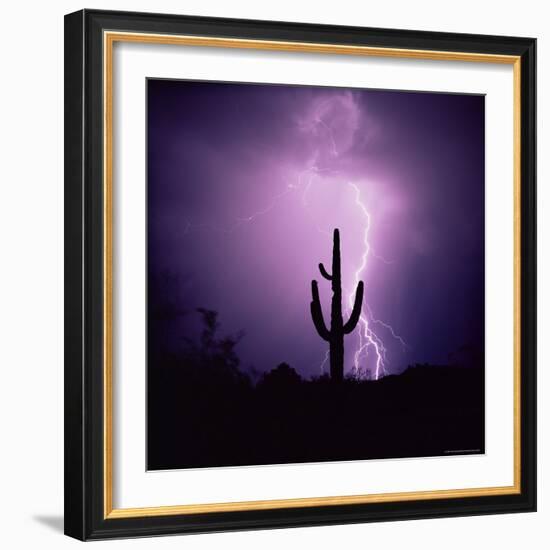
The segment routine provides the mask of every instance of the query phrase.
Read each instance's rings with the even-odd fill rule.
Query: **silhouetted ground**
[[[150,370],[148,404],[148,469],[160,469],[391,458],[480,453],[484,452],[484,381],[482,368],[422,365],[409,368],[402,375],[386,377],[378,381],[346,381],[335,385],[327,377],[304,382],[288,365],[283,364],[266,375],[255,386],[236,366],[228,369],[227,356],[221,353],[218,363],[214,354],[200,362],[195,358],[165,360]]]
[[[482,354],[470,355],[471,367],[417,365],[396,376],[389,376],[377,381],[346,379],[338,384],[325,377],[305,381],[285,362],[263,375],[255,385],[240,368],[235,348],[243,335],[218,337],[218,314],[214,311],[198,308],[203,328],[198,340],[185,339],[182,350],[176,355],[164,354],[161,334],[154,322],[149,325],[148,372],[148,469],[162,469],[391,458],[480,453],[484,452],[484,383]]]

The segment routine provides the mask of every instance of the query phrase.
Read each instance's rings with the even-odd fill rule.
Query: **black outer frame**
[[[83,10],[65,16],[65,511],[65,534],[82,540],[318,525],[536,511],[536,93],[536,39],[522,38],[228,19],[111,11]],[[521,56],[521,462],[521,494],[512,495],[455,498],[384,503],[357,504],[151,517],[104,519],[103,447],[103,52],[103,30],[273,40],[427,50],[470,52]]]

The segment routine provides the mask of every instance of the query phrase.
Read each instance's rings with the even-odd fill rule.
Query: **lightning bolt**
[[[403,338],[396,333],[392,326],[384,322],[379,319],[375,318],[369,305],[366,302],[365,306],[371,321],[373,323],[380,325],[390,332],[391,336],[400,343],[403,349],[409,349],[409,347],[403,339]]]
[[[389,260],[382,256],[376,253],[372,247],[370,249],[370,255],[377,260],[387,265],[391,265],[395,263],[395,261],[393,260]]]
[[[368,356],[370,350],[374,355],[375,368],[374,377],[377,381],[382,376],[387,374],[386,364],[387,358],[387,350],[382,340],[374,331],[371,326],[371,323],[381,325],[389,331],[393,338],[399,341],[403,347],[407,347],[404,341],[389,324],[385,323],[378,319],[374,318],[370,307],[367,302],[364,307],[367,311],[368,317],[362,314],[359,321],[360,325],[358,345],[354,354],[354,370],[357,377],[361,371],[360,366],[361,356]],[[360,260],[359,265],[354,274],[354,283],[353,288],[356,288],[364,273],[367,265],[367,261],[371,248],[369,240],[369,234],[371,223],[370,215],[362,199],[360,190],[358,186],[351,182],[347,184],[353,189],[354,193],[355,204],[358,208],[364,220],[363,235],[363,251]],[[353,308],[354,294],[348,291],[348,313]]]
[[[327,349],[323,360],[320,366],[320,370],[321,374],[324,374],[325,372],[325,366],[328,361],[329,361],[330,351],[331,350]]]
[[[322,125],[328,132],[330,143],[331,143],[332,155],[336,157],[338,154],[337,148],[332,129],[320,116],[317,116],[316,121],[318,123]]]
[[[274,196],[261,208],[245,216],[236,218],[234,222],[224,227],[218,225],[205,223],[198,224],[194,224],[186,220],[183,236],[197,230],[209,230],[226,234],[230,234],[243,225],[248,224],[267,214],[277,207],[279,202],[285,197],[291,194],[295,194],[301,191],[301,201],[313,220],[309,207],[307,196],[314,183],[314,178],[319,174],[331,171],[327,169],[321,169],[314,164],[298,174],[297,184],[289,183],[284,190]],[[324,234],[330,233],[315,224],[318,231]]]

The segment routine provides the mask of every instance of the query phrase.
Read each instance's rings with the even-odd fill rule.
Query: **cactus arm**
[[[311,312],[312,319],[320,337],[326,341],[330,341],[330,333],[325,324],[324,320],[319,296],[317,280],[312,282],[312,291]]]
[[[360,281],[357,287],[353,309],[350,317],[346,324],[344,325],[343,330],[345,334],[350,334],[355,328],[360,318],[364,289],[364,285],[362,281]]]
[[[329,281],[332,280],[332,276],[327,272],[323,264],[321,263],[319,263],[319,269],[322,276]]]

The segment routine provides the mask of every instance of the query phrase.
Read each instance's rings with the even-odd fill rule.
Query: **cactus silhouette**
[[[360,318],[363,298],[364,285],[361,280],[357,286],[353,309],[349,319],[344,325],[342,314],[341,258],[340,253],[340,239],[339,230],[335,228],[333,238],[332,274],[328,273],[321,262],[319,266],[320,273],[326,279],[332,282],[332,290],[333,294],[331,308],[331,325],[329,331],[326,326],[320,302],[317,280],[312,280],[311,316],[318,333],[330,346],[330,375],[332,380],[338,382],[343,380],[344,352],[344,335],[349,334],[355,329]]]

